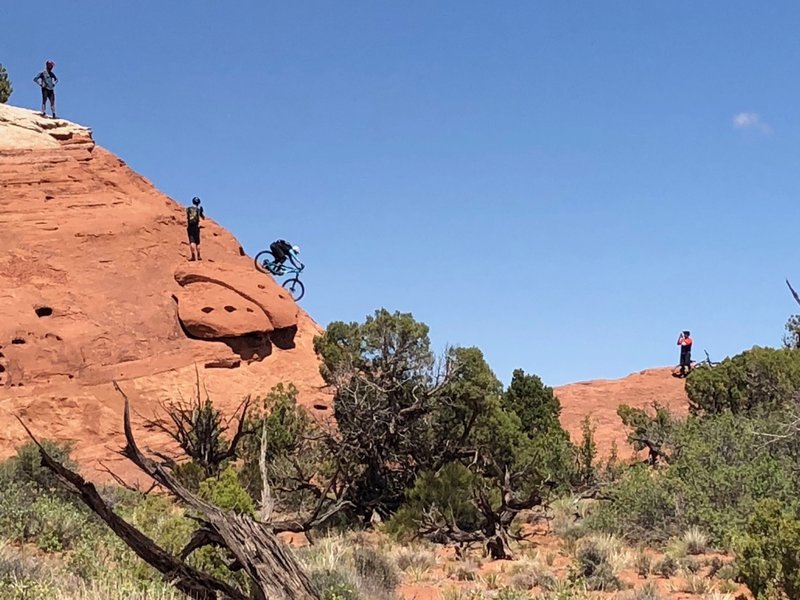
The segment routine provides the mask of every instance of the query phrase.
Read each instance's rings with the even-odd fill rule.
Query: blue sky
[[[800,4],[793,2],[491,2],[430,0],[341,2],[74,2],[0,3],[0,59],[16,84],[11,104],[37,107],[40,95],[31,80],[47,57],[57,62],[59,114],[92,127],[99,143],[115,152],[167,194],[183,202],[201,195],[208,214],[233,232],[251,255],[279,236],[301,245],[307,266],[305,308],[323,325],[333,320],[359,320],[378,307],[408,311],[431,326],[433,344],[479,345],[502,380],[519,366],[554,385],[583,379],[621,376],[640,369],[677,363],[676,333],[691,328],[698,355],[706,348],[717,359],[755,345],[779,345],[784,321],[795,308],[782,280],[787,276],[800,282],[797,240],[800,128]]]

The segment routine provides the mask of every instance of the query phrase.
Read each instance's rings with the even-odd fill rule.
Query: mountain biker
[[[203,208],[199,197],[192,198],[192,206],[187,207],[186,211],[187,217],[187,231],[191,253],[190,261],[201,260],[199,247],[200,243],[200,220],[205,218]]]
[[[279,267],[282,266],[286,259],[290,256],[296,256],[300,251],[299,246],[291,244],[284,240],[280,239],[270,244],[270,250],[275,258],[275,265]]]
[[[680,376],[685,377],[691,369],[691,351],[693,342],[690,336],[690,332],[688,330],[682,332],[679,336],[677,343],[680,347]]]
[[[41,117],[46,116],[46,104],[49,99],[51,110],[53,119],[57,118],[55,111],[55,94],[54,90],[55,86],[58,82],[58,78],[53,71],[55,64],[52,60],[47,60],[45,70],[41,72],[34,78],[34,82],[41,86],[42,98]]]

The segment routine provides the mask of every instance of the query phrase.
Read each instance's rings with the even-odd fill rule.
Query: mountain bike
[[[704,350],[706,358],[703,360],[695,362],[694,361],[690,364],[689,371],[683,375],[680,374],[680,367],[676,367],[672,370],[672,374],[674,377],[683,378],[687,377],[690,373],[697,369],[712,368],[720,364],[718,361],[712,361],[707,351]]]
[[[290,275],[291,277],[282,283],[282,287],[290,292],[294,301],[299,301],[304,295],[304,286],[299,277],[305,267],[292,253],[288,254],[286,261],[281,264],[277,263],[275,258],[271,251],[265,250],[258,253],[255,257],[254,262],[257,269],[262,272],[277,277],[281,277],[285,275]]]

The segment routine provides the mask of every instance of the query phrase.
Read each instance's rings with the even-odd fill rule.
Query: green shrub
[[[736,544],[737,558],[741,579],[757,597],[765,597],[772,592],[780,592],[790,598],[800,598],[800,520],[795,511],[789,511],[786,506],[775,500],[765,500],[757,505],[745,528],[744,534]]]
[[[41,465],[41,457],[38,446],[31,441],[17,448],[16,455],[0,463],[0,485],[6,486],[13,485],[23,486],[29,489],[30,496],[36,496],[49,493],[67,497],[68,493],[57,477],[47,468]],[[77,470],[77,464],[71,459],[72,444],[45,440],[40,442],[49,455],[56,461],[73,470]]]
[[[41,550],[49,552],[58,552],[69,549],[83,536],[98,529],[93,527],[87,512],[57,498],[39,497],[31,506],[28,525],[30,528],[28,541],[34,542]]]
[[[436,557],[433,551],[415,544],[411,546],[400,546],[394,553],[394,560],[397,567],[403,572],[415,570],[422,571],[426,571],[432,568],[436,565]]]
[[[794,475],[797,466],[794,457],[800,455],[790,440],[777,440],[768,445],[754,432],[781,433],[782,412],[767,418],[754,418],[728,413],[711,417],[691,417],[677,427],[673,434],[674,448],[668,467],[655,471],[641,466],[632,469],[617,482],[607,489],[612,501],[601,504],[586,522],[591,528],[618,534],[632,541],[658,545],[695,527],[697,535],[684,540],[685,551],[698,551],[709,543],[719,547],[729,547],[734,536],[742,529],[756,502],[767,497],[789,501],[798,494],[798,483]]]
[[[399,576],[393,563],[376,549],[357,543],[339,536],[322,539],[312,546],[301,550],[299,555],[309,575],[328,600],[394,600],[395,596],[394,590],[399,581]]]
[[[725,563],[723,562],[721,558],[715,556],[707,563],[709,570],[707,576],[710,578],[716,577],[718,573]]]
[[[6,103],[10,97],[13,92],[13,88],[6,69],[1,63],[0,65],[0,103]]]
[[[619,535],[631,541],[649,544],[663,543],[678,532],[677,522],[678,518],[674,493],[670,482],[660,473],[655,473],[643,466],[636,466],[620,479],[610,490],[612,501],[603,504],[588,518],[588,525],[593,528]]]
[[[697,559],[691,556],[688,556],[678,561],[682,570],[686,573],[696,575],[700,570],[702,565]]]
[[[530,596],[526,593],[518,588],[510,587],[506,587],[498,590],[496,597],[495,595],[496,600],[530,600]]]
[[[345,572],[341,570],[327,569],[314,571],[309,574],[312,582],[315,586],[321,592],[323,600],[368,600],[360,595],[357,589],[357,583]]]
[[[32,493],[32,486],[13,483],[0,494],[0,537],[18,543],[31,543],[48,552],[56,552],[69,549],[83,536],[93,534],[99,530],[99,522],[89,511],[66,500],[59,496]]]
[[[476,486],[476,475],[459,463],[449,463],[436,472],[423,472],[418,478],[414,486],[406,493],[407,499],[405,503],[386,524],[386,532],[401,540],[410,540],[418,534],[419,524],[431,506],[435,506],[443,516],[463,530],[470,531],[479,528],[481,516],[472,500]]]
[[[719,568],[719,569],[716,573],[716,577],[721,580],[726,581],[737,581],[740,577],[738,565],[734,562],[728,563]]]
[[[577,546],[575,558],[571,572],[573,579],[582,579],[589,590],[598,591],[616,591],[622,589],[622,584],[617,576],[609,559],[609,549],[596,540],[589,537],[580,541]]]
[[[392,596],[400,581],[399,575],[395,566],[384,554],[370,547],[358,547],[353,550],[353,560],[356,572],[361,581],[361,589],[365,592],[369,592],[370,597],[379,598]]]
[[[712,369],[699,369],[692,372],[687,379],[686,389],[690,402],[690,410],[696,414],[719,414],[725,412],[743,413],[764,409],[768,410],[785,405],[788,401],[792,400],[800,389],[800,351],[792,349],[779,349],[756,347],[731,358],[726,359]]]
[[[255,511],[255,503],[240,482],[236,470],[229,465],[216,477],[209,478],[201,482],[199,488],[199,497],[225,510],[240,514],[253,515]]]
[[[652,560],[651,556],[641,551],[637,556],[635,560],[635,565],[637,573],[640,578],[646,578],[650,575],[652,568]]]
[[[697,555],[705,553],[708,548],[708,537],[698,526],[692,526],[683,533],[682,539],[686,546],[687,553],[691,555]]]
[[[651,581],[646,583],[640,588],[633,591],[627,598],[631,600],[662,600],[656,583]]]
[[[658,575],[664,578],[671,578],[678,572],[679,566],[678,560],[668,555],[656,562],[653,571]]]

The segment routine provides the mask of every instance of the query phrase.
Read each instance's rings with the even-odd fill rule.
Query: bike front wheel
[[[270,274],[274,274],[273,270],[269,267],[275,262],[275,257],[269,250],[265,250],[260,252],[256,255],[254,259],[255,267],[260,271],[264,273]]]
[[[292,297],[294,301],[299,301],[303,297],[304,293],[304,286],[302,282],[297,278],[292,278],[283,282],[282,286],[291,293]]]

